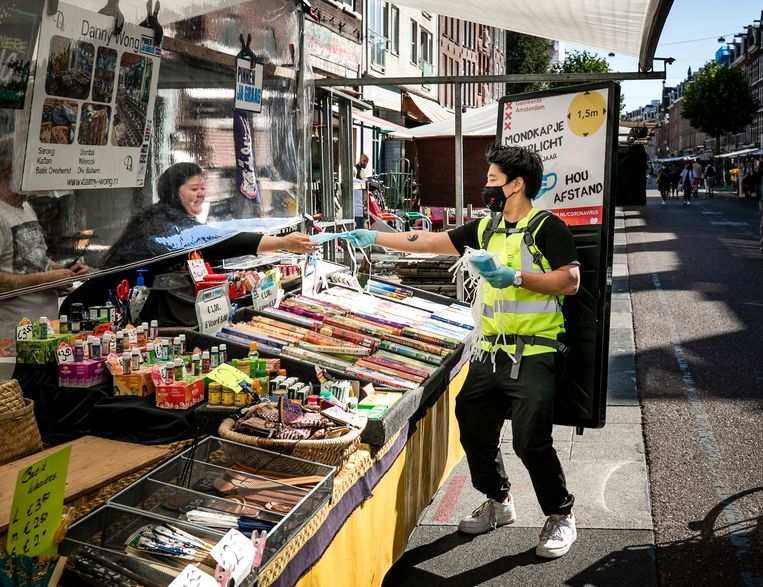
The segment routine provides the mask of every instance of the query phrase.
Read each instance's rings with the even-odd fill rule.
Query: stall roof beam
[[[515,74],[484,76],[447,76],[391,77],[379,78],[373,77],[326,79],[315,79],[308,82],[317,87],[393,85],[397,86],[406,85],[497,83],[519,84],[539,82],[574,83],[582,83],[608,81],[647,80],[666,80],[665,70],[656,72],[627,72],[593,73],[530,74]]]

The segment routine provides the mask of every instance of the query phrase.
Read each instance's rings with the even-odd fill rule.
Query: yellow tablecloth
[[[372,495],[353,511],[316,564],[303,575],[298,584],[302,587],[348,585],[359,587],[380,585],[387,571],[404,552],[407,540],[414,529],[421,513],[463,455],[458,439],[459,434],[455,416],[455,397],[463,384],[468,368],[465,364],[436,402],[416,424],[416,428],[399,455],[373,489]],[[281,571],[316,530],[345,492],[377,462],[381,459],[395,442],[395,437],[373,456],[367,448],[361,449],[337,475],[331,505],[326,505],[260,573],[259,585],[269,585],[277,581]]]

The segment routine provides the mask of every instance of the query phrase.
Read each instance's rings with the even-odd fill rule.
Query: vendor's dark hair
[[[165,170],[159,177],[157,183],[157,189],[160,205],[171,206],[182,208],[182,204],[178,189],[192,177],[199,175],[203,175],[203,169],[195,163],[189,162],[182,162],[174,164]]]
[[[486,159],[488,163],[495,163],[507,177],[507,182],[522,176],[525,184],[525,194],[531,201],[539,191],[541,186],[543,173],[543,163],[539,154],[526,148],[514,146],[509,146],[496,143],[487,150]]]

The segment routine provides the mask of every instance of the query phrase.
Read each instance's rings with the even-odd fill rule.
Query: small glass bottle
[[[140,363],[141,361],[140,352],[137,348],[133,348],[130,354],[131,356],[131,367],[132,371],[136,371],[140,370]]]
[[[185,334],[181,334],[177,337],[180,339],[180,354],[184,354],[186,351],[186,336]]]
[[[212,346],[211,350],[210,359],[210,367],[213,369],[220,365],[219,348],[216,346]]]
[[[100,360],[101,356],[101,342],[99,337],[93,335],[90,345],[90,356],[91,360]]]
[[[82,340],[76,340],[74,346],[73,352],[74,362],[84,362],[84,345]]]
[[[182,358],[180,357],[175,357],[173,367],[173,377],[176,382],[181,382],[183,379],[183,370],[184,370]]]
[[[143,326],[138,326],[136,330],[137,330],[137,347],[141,347],[145,346],[146,342],[146,335]]]
[[[192,375],[196,377],[201,374],[201,356],[197,353],[192,355]]]
[[[201,374],[205,374],[210,372],[210,356],[209,351],[204,350],[201,355]]]
[[[148,335],[151,340],[153,340],[157,338],[159,333],[158,322],[157,320],[151,320],[149,328],[149,335]]]
[[[156,356],[155,347],[153,342],[148,342],[146,346],[147,354],[147,364],[150,365],[154,364],[156,361]]]
[[[176,337],[173,339],[172,352],[172,359],[182,356],[182,343],[180,337]]]
[[[61,315],[59,318],[59,333],[63,335],[64,334],[68,334],[69,332],[69,326],[68,319],[67,315]]]
[[[131,354],[129,351],[125,351],[122,355],[121,361],[122,365],[122,371],[123,375],[127,375],[131,374]]]
[[[49,322],[47,316],[43,316],[39,318],[39,339],[47,339],[49,330]]]
[[[227,344],[223,343],[219,345],[219,360],[220,364],[226,363],[227,361]]]

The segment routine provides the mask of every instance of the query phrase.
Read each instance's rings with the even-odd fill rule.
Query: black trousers
[[[491,498],[501,500],[508,494],[510,487],[499,448],[501,428],[510,409],[514,451],[528,470],[539,503],[545,515],[570,513],[575,499],[567,490],[563,471],[552,442],[552,425],[554,398],[557,386],[557,352],[522,357],[518,380],[510,379],[510,371],[513,363],[506,353],[499,351],[496,355],[496,369],[494,373],[490,357],[472,362],[466,381],[456,400],[456,415],[460,428],[460,441],[465,451],[474,487]]]

